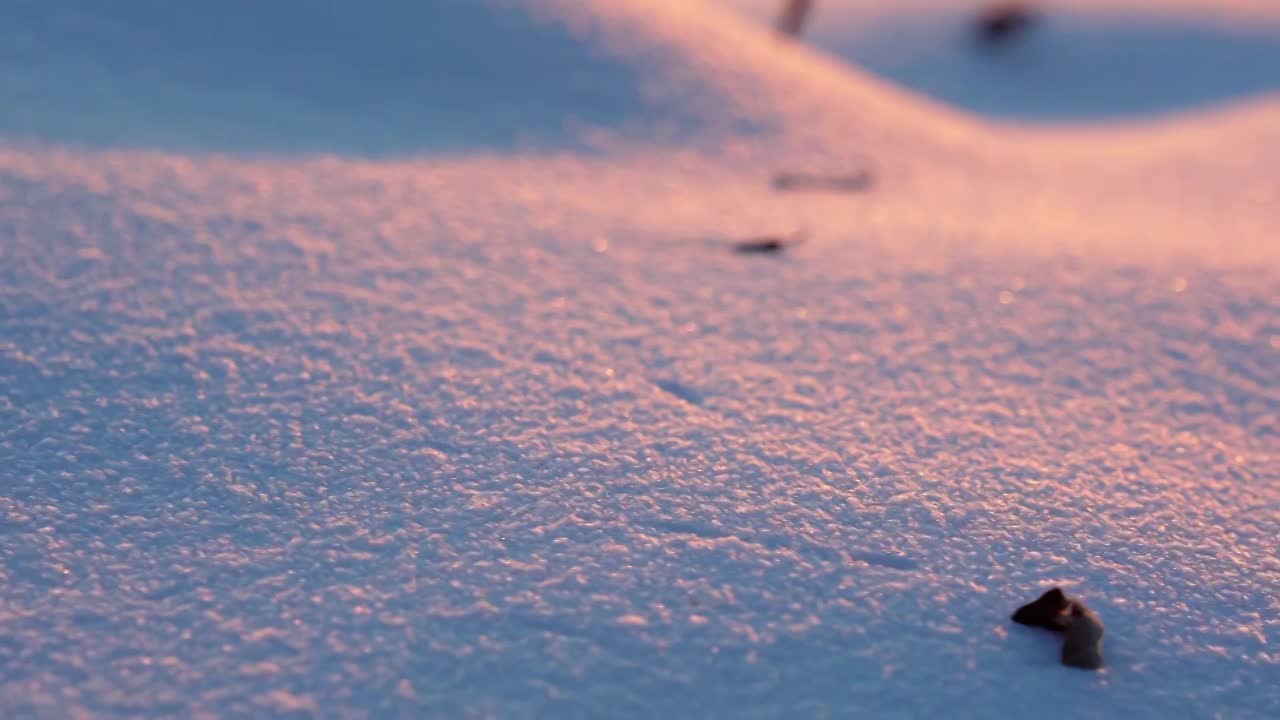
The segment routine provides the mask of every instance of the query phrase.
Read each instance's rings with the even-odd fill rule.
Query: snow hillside
[[[195,4],[189,16],[160,3],[9,3],[9,36],[33,39],[0,76],[28,100],[0,111],[0,713],[6,717],[928,717],[1274,717],[1280,707],[1280,174],[1280,106],[1267,94],[1140,123],[1010,127],[914,96],[837,59],[778,39],[709,2],[450,0],[306,12],[282,0],[251,22],[236,5]],[[1009,623],[1008,613],[1053,583],[1085,598],[1106,623],[1103,672],[1062,668],[1054,638]],[[836,176],[869,171],[873,182],[860,193],[783,191],[777,172]],[[734,240],[804,231],[809,240],[775,257],[732,254]],[[582,87],[546,79],[572,67]]]
[[[683,96],[669,97],[644,86],[665,72],[662,57],[631,64],[609,53],[590,10],[551,12],[554,2],[523,3],[512,0],[383,0],[376,9],[351,1],[315,3],[292,0],[196,0],[180,3],[145,0],[56,3],[2,0],[0,8],[20,21],[0,25],[0,40],[9,51],[0,59],[0,130],[13,137],[99,145],[214,151],[286,151],[388,154],[506,148],[520,145],[559,146],[571,131],[589,129],[663,137],[687,135],[719,120],[689,96],[704,93],[714,100],[714,87],[694,84]]]
[[[920,92],[975,111],[1016,120],[1069,121],[1149,117],[1167,112],[1194,110],[1259,95],[1280,93],[1280,15],[1272,3],[1136,0],[1111,1],[1079,0],[1033,3],[1035,21],[1024,34],[997,47],[981,48],[975,29],[979,16],[995,3],[978,0],[937,0],[887,3],[862,0],[816,0],[804,41],[869,71]],[[772,23],[782,0],[706,0],[730,7],[757,21]]]

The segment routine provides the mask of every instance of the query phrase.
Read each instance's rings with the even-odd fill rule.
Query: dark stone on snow
[[[735,252],[747,254],[756,253],[765,254],[778,252],[782,250],[786,245],[782,239],[778,238],[761,238],[741,241],[734,245]]]
[[[769,235],[746,239],[735,242],[732,246],[734,252],[741,254],[772,254],[780,252],[787,248],[804,242],[807,233],[800,232],[787,235]]]
[[[1031,603],[1019,607],[1012,616],[1013,621],[1022,624],[1035,627],[1040,627],[1055,631],[1064,631],[1068,629],[1068,617],[1065,613],[1072,603],[1060,588],[1055,587],[1045,593],[1039,598]]]
[[[991,47],[1005,45],[1026,33],[1037,21],[1038,15],[1030,6],[1017,2],[1003,2],[990,7],[980,14],[975,27],[977,40],[982,44]]]
[[[1062,651],[1062,664],[1071,667],[1093,670],[1100,669],[1103,665],[1101,643],[1104,629],[1099,617],[1079,601],[1073,599],[1069,614],[1067,632]]]

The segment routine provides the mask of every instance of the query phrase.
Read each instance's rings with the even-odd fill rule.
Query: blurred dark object
[[[777,31],[782,34],[798,38],[802,33],[812,9],[815,0],[786,0],[777,24]]]
[[[865,191],[873,185],[874,176],[870,170],[862,170],[854,173],[830,175],[794,172],[780,172],[773,178],[773,187],[780,191],[823,191],[851,193]]]
[[[1019,607],[1012,616],[1013,621],[1025,625],[1044,628],[1055,631],[1067,631],[1068,621],[1066,613],[1069,609],[1071,602],[1060,588],[1055,587],[1045,593],[1039,598],[1031,603]]]
[[[780,252],[786,248],[800,244],[805,240],[806,236],[802,231],[788,235],[769,235],[746,239],[735,242],[732,247],[734,252],[740,254],[772,254]]]
[[[1039,19],[1039,13],[1029,5],[1019,2],[1003,2],[991,6],[982,12],[977,19],[975,30],[978,41],[988,47],[1004,46],[1024,35]]]

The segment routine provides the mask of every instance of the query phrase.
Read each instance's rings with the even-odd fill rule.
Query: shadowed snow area
[[[1276,543],[1280,488],[1280,107],[1266,101],[1134,127],[1008,129],[950,113],[814,54],[801,53],[716,9],[674,0],[541,3],[544,21],[577,28],[584,10],[626,78],[663,78],[678,58],[689,115],[712,118],[697,134],[663,141],[610,140],[592,149],[383,160],[91,149],[31,143],[22,133],[0,141],[0,716],[31,717],[877,717],[1271,717],[1279,704],[1280,566]],[[1009,613],[1053,584],[1083,598],[1106,623],[1103,672],[1062,668],[1053,638],[1009,623]],[[776,192],[774,174],[850,172],[871,162],[876,182],[866,193]],[[770,257],[731,253],[733,240],[807,230],[809,240]],[[477,34],[471,41],[504,58],[499,42],[535,51],[529,24],[513,36]],[[740,124],[719,125],[685,90],[701,86]],[[572,58],[595,47],[574,32],[546,52]],[[477,118],[503,118],[504,108],[478,101]],[[526,88],[499,75],[494,87],[518,97]]]
[[[1191,110],[1257,95],[1280,93],[1280,17],[1259,18],[1227,14],[1208,2],[1196,13],[1182,7],[1178,13],[1164,12],[1150,3],[1115,3],[1120,7],[1078,2],[1030,3],[1036,18],[1023,34],[996,47],[983,47],[974,28],[982,7],[996,5],[958,0],[938,3],[869,3],[858,0],[818,0],[803,40],[822,50],[912,90],[971,111],[1006,118],[1055,122],[1128,118]],[[761,20],[770,20],[782,2],[707,0],[740,8]]]
[[[814,34],[819,46],[904,86],[961,107],[993,115],[1032,120],[1076,120],[1128,117],[1191,109],[1280,90],[1280,24],[1270,28],[1218,26],[1191,19],[1101,14],[1093,16],[1048,12],[1021,38],[1010,42],[1007,48],[981,49],[973,38],[971,15],[911,20],[885,20],[836,39],[829,31]]]
[[[96,145],[224,151],[262,150],[382,154],[488,148],[581,146],[586,129],[656,137],[704,130],[709,117],[689,101],[666,96],[670,71],[658,57],[645,64],[624,63],[592,26],[591,11],[551,13],[554,3],[523,0],[412,0],[309,2],[298,0],[123,0],[49,3],[38,0],[0,0],[0,131],[9,136]]]

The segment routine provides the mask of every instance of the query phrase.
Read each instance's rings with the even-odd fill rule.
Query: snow
[[[638,67],[604,53],[589,22],[547,13],[543,3],[522,4],[508,0],[384,1],[376,11],[351,0],[324,3],[193,0],[182,4],[149,0],[55,3],[9,1],[3,4],[22,21],[0,26],[0,40],[9,51],[0,59],[0,130],[13,137],[118,146],[223,151],[332,151],[370,155],[554,145],[566,139],[565,129],[592,127],[620,132],[670,135],[697,129],[700,117],[691,103],[656,97],[643,87]],[[660,127],[627,127],[636,117],[660,117]]]
[[[777,39],[709,2],[455,0],[429,4],[467,29],[467,56],[518,71],[474,76],[461,60],[432,85],[403,88],[408,126],[436,92],[464,123],[375,130],[397,89],[396,47],[437,68],[431,37],[460,39],[409,2],[369,14],[370,35],[346,34],[355,12],[345,3],[286,36],[298,53],[276,63],[267,49],[295,8],[281,0],[256,24],[232,11],[183,16],[160,3],[112,4],[129,23],[104,25],[107,5],[15,3],[37,64],[6,60],[0,81],[37,99],[0,112],[0,707],[6,717],[314,716],[318,717],[612,716],[1274,717],[1280,705],[1280,548],[1280,176],[1280,105],[1266,93],[1140,122],[1012,126],[926,100],[824,54]],[[1103,672],[1062,668],[1053,637],[1009,623],[1010,612],[1055,583],[1084,598],[1106,623]],[[775,173],[848,173],[871,168],[875,184],[861,192],[779,192]],[[584,56],[597,105],[558,95],[537,67],[574,68]],[[346,79],[329,85],[305,71],[326,53],[305,38],[349,41]],[[734,240],[806,230],[810,240],[775,257],[732,254]],[[128,112],[73,102],[89,84],[127,89]],[[98,62],[124,46],[146,48],[150,70]],[[122,27],[171,28],[173,36],[137,47]],[[371,105],[334,110],[339,91],[368,91]],[[97,29],[73,42],[50,17]],[[242,52],[216,49],[256,28]]]
[[[805,41],[861,67],[917,91],[970,110],[1017,120],[1062,121],[1125,119],[1201,108],[1280,90],[1280,22],[1273,13],[1248,13],[1211,3],[1171,8],[1150,2],[1095,3],[1076,1],[1035,4],[1035,22],[1023,36],[1006,42],[1004,47],[979,48],[975,26],[983,8],[996,3],[965,0],[895,3],[829,0],[815,3]],[[781,1],[714,0],[740,10],[749,17],[768,22],[776,15]]]

